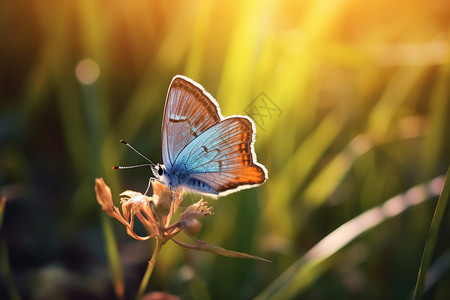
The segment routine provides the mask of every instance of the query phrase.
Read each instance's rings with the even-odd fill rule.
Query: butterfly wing
[[[265,182],[267,178],[267,171],[263,165],[257,163],[254,148],[254,135],[255,131],[253,122],[250,118],[241,116],[234,116],[222,120],[205,131],[184,148],[174,163],[178,166],[184,166],[182,171],[190,176],[192,182],[200,181],[206,184],[216,191],[220,195],[225,195],[235,191],[259,185]],[[196,187],[203,186],[197,182]]]
[[[213,97],[200,85],[184,76],[178,75],[173,78],[170,85],[167,96],[164,112],[162,131],[162,149],[163,161],[166,168],[171,169],[182,150],[202,133],[213,125],[220,121],[222,117],[217,103]]]

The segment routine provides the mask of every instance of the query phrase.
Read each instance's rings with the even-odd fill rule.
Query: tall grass
[[[161,161],[160,132],[165,95],[172,76],[182,73],[201,83],[218,101],[225,116],[244,113],[262,91],[279,110],[275,115],[260,107],[261,116],[253,116],[257,124],[256,152],[259,160],[270,170],[267,184],[213,201],[215,215],[204,222],[200,238],[224,247],[272,259],[272,264],[218,257],[211,254],[193,253],[168,244],[161,252],[150,282],[151,290],[164,290],[187,299],[249,299],[263,294],[300,263],[303,267],[296,275],[309,280],[293,283],[286,295],[307,298],[406,298],[413,292],[435,204],[435,194],[425,195],[423,204],[399,211],[398,218],[380,218],[374,227],[360,228],[362,235],[343,235],[342,250],[315,264],[304,264],[306,257],[334,232],[360,217],[382,207],[388,199],[444,174],[450,162],[449,139],[449,43],[448,18],[450,7],[445,1],[429,3],[422,1],[300,1],[112,1],[23,1],[0,4],[0,87],[1,111],[0,182],[4,195],[21,201],[8,201],[1,234],[8,243],[12,273],[19,283],[19,292],[30,297],[45,292],[43,286],[25,278],[42,278],[47,266],[57,265],[81,282],[77,289],[102,300],[111,296],[118,283],[124,281],[126,299],[134,297],[151,253],[147,245],[128,239],[122,227],[99,220],[92,178],[103,176],[115,195],[126,189],[145,190],[150,170],[112,171],[111,165],[140,163],[139,159],[117,141],[124,138],[154,161]],[[83,58],[92,58],[100,68],[100,77],[91,85],[81,84],[74,70]],[[449,251],[447,210],[444,214],[431,263]],[[438,298],[444,296],[450,279],[448,269],[443,269],[439,280],[425,292]],[[107,270],[107,252],[115,287],[97,270]],[[53,285],[64,294],[74,290],[66,281]],[[40,240],[39,252],[23,251],[35,240]],[[38,225],[48,229],[29,236]],[[96,284],[89,284],[81,278],[91,278]],[[80,261],[78,268],[70,263],[75,259]],[[107,242],[102,241],[101,222]],[[186,206],[197,198],[186,198]]]
[[[414,293],[414,299],[423,299],[425,290],[425,284],[427,277],[427,273],[431,264],[440,229],[441,224],[443,220],[446,209],[447,204],[450,197],[450,166],[446,175],[444,184],[435,210],[425,246],[420,267],[416,285]]]

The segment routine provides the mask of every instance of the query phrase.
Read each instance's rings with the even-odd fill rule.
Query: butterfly
[[[163,164],[155,164],[151,166],[153,175],[172,190],[177,191],[191,191],[214,196],[223,196],[240,190],[258,186],[264,183],[268,177],[267,169],[261,164],[257,162],[254,148],[255,134],[255,125],[251,117],[234,115],[226,118],[222,116],[217,101],[199,84],[185,76],[178,75],[173,78],[168,91],[164,111],[162,127],[162,152]]]

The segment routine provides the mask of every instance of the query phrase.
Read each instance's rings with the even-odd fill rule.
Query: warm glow
[[[75,75],[79,82],[85,85],[89,85],[94,83],[98,78],[100,74],[100,68],[97,62],[92,59],[87,58],[82,60],[77,64],[77,65],[75,69]]]

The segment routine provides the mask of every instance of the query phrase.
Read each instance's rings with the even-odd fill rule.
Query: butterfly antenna
[[[142,154],[132,146],[130,144],[123,140],[120,140],[120,142],[124,144],[136,153],[149,162],[150,162],[150,165],[155,165],[152,161]]]
[[[152,166],[152,164],[139,164],[141,165],[125,166],[113,166],[112,169],[126,169],[137,168],[141,167]]]

